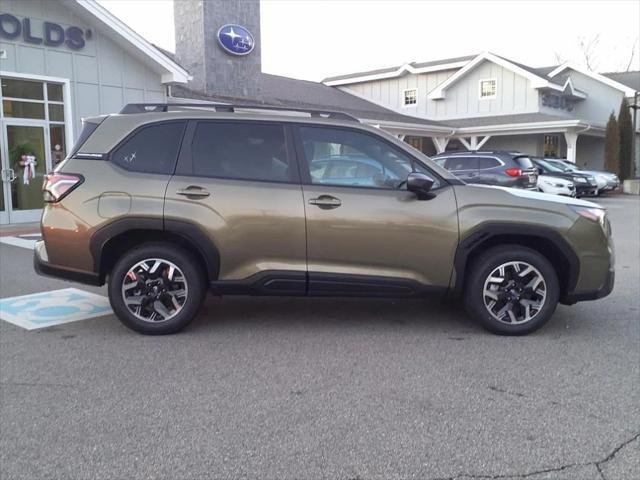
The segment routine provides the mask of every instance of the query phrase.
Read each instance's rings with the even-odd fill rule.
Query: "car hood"
[[[594,208],[603,209],[603,207],[595,203],[575,198],[565,197],[522,189],[496,186],[490,185],[483,185],[475,184],[474,187],[497,189],[502,190],[510,194],[518,197],[563,204],[568,205],[581,206],[589,208]]]
[[[573,183],[572,180],[565,177],[558,176],[552,175],[539,175],[539,180],[554,182],[566,185]]]

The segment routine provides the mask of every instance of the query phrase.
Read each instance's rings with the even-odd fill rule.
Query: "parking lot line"
[[[63,289],[0,299],[0,319],[25,329],[30,330],[44,328],[66,323],[74,322],[111,314],[112,312],[108,299],[102,296],[74,288]]]
[[[26,238],[11,236],[6,236],[4,237],[0,237],[0,243],[2,243],[27,249],[33,249],[37,240]]]

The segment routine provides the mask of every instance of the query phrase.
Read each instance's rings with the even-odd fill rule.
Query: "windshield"
[[[537,159],[536,164],[551,172],[554,172],[559,173],[557,172],[563,173],[567,171],[557,167],[553,164],[549,163],[548,161]]]
[[[549,160],[545,159],[544,162],[559,170],[559,171],[566,172],[573,172],[574,170],[562,162],[554,160]]]

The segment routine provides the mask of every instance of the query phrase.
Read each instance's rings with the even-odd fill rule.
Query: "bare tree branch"
[[[637,39],[633,42],[630,56],[629,61],[626,67],[625,71],[628,72],[630,71],[632,66],[633,62],[636,52],[636,47],[638,40],[639,39]]]
[[[594,71],[597,67],[597,63],[595,57],[595,53],[600,40],[600,35],[599,33],[589,38],[584,37],[580,37],[579,41],[579,45],[582,55],[588,69]]]
[[[555,53],[554,51],[554,56],[556,64],[562,64],[566,63],[566,59],[562,53],[557,51]]]

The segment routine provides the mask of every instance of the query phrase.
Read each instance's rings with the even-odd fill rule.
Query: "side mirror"
[[[424,200],[433,197],[433,195],[430,191],[434,183],[434,179],[424,173],[413,172],[408,175],[407,180],[407,190],[413,192],[417,195],[419,199]]]
[[[541,175],[543,174],[543,169],[541,167],[537,167],[538,174]]]

